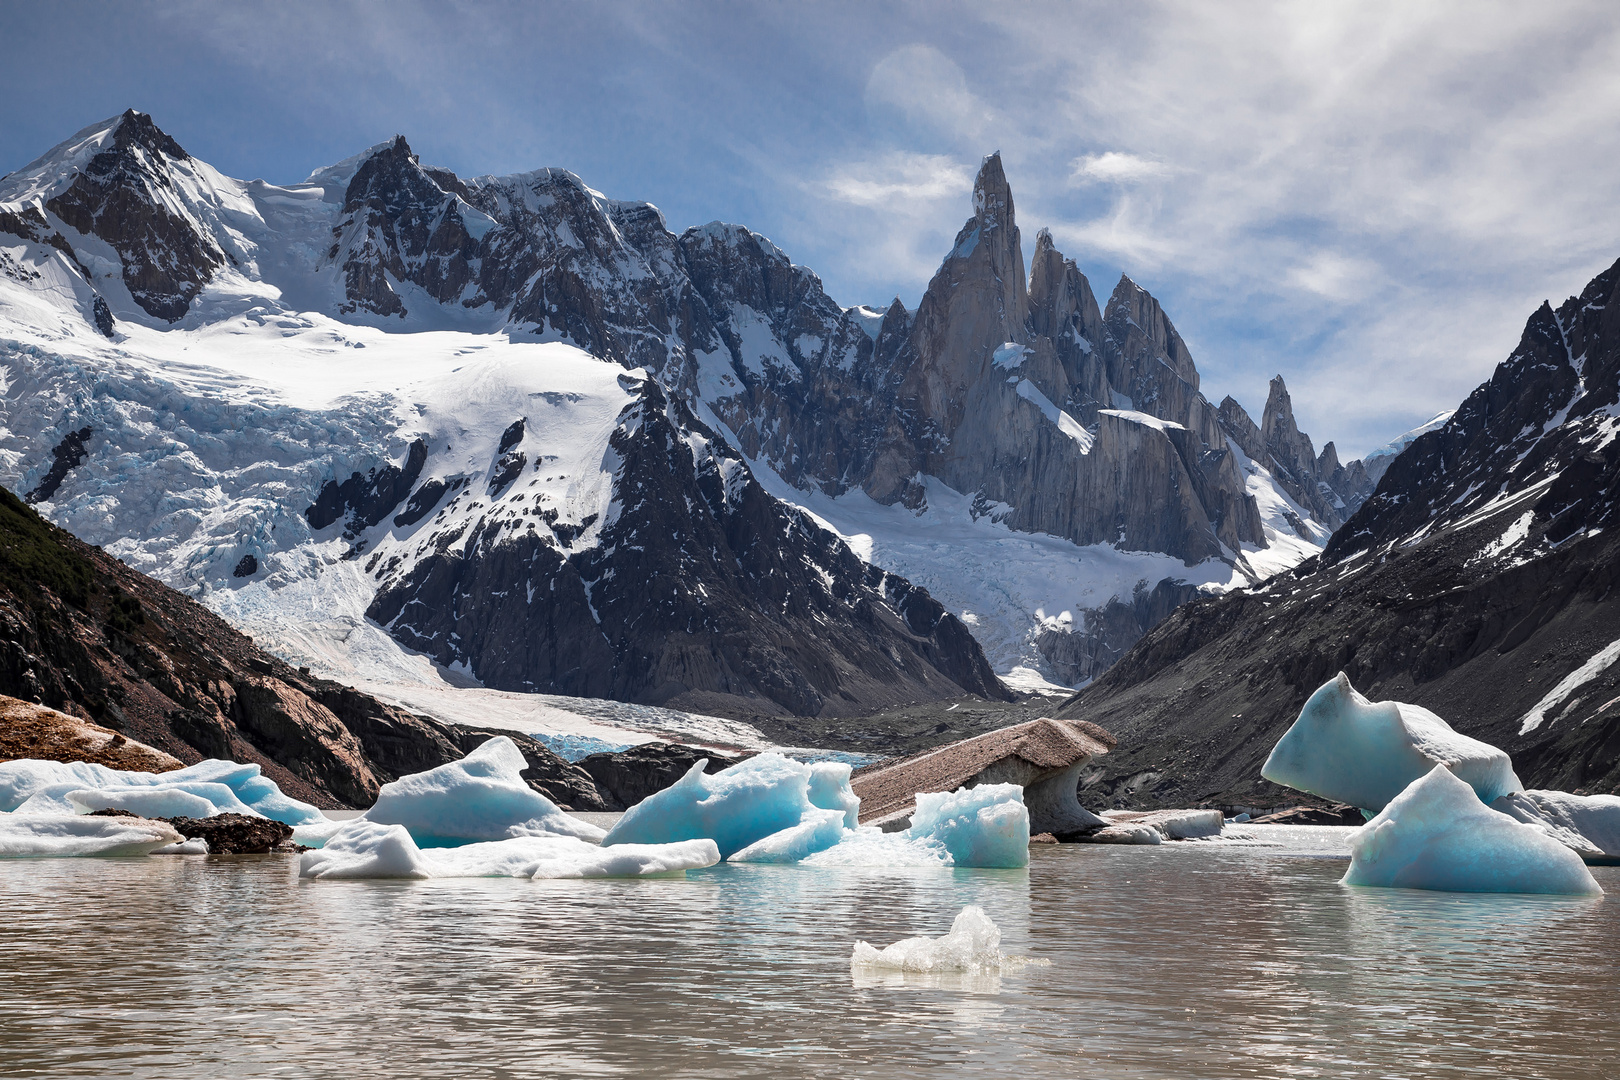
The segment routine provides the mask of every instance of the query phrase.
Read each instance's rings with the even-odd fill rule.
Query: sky
[[[1211,401],[1231,393],[1258,419],[1272,375],[1285,376],[1301,428],[1351,458],[1457,404],[1511,352],[1535,307],[1577,293],[1620,254],[1620,22],[1611,3],[1028,3],[472,3],[82,4],[0,4],[0,55],[11,61],[0,122],[0,172],[18,168],[85,125],[133,107],[148,113],[187,150],[232,176],[286,183],[401,132],[424,162],[472,175],[564,166],[610,197],[655,202],[675,230],[717,219],[746,224],[816,271],[837,302],[915,305],[969,212],[972,180],[984,154],[1002,152],[1027,255],[1043,225],[1105,300],[1123,272],[1157,297],[1190,348]]]

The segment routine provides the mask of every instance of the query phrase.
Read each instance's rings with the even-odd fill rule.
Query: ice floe
[[[1554,791],[1531,790],[1507,795],[1491,803],[1492,808],[1517,820],[1540,828],[1584,858],[1620,858],[1620,796],[1610,795],[1583,796]]]
[[[1505,751],[1455,731],[1440,716],[1418,706],[1392,701],[1372,703],[1356,691],[1343,672],[1311,695],[1298,718],[1273,749],[1261,772],[1265,779],[1370,811],[1379,811],[1416,780],[1428,774],[1436,764],[1444,764],[1456,778],[1468,784],[1485,804],[1523,788]]]
[[[135,818],[85,816],[73,814],[31,814],[0,813],[0,858],[56,857],[105,857],[144,856],[157,849],[182,842],[184,838],[168,823]]]
[[[1032,963],[1025,958],[1006,955],[1000,950],[1001,931],[980,906],[966,906],[956,916],[948,933],[939,937],[922,936],[903,939],[881,949],[857,940],[852,949],[851,966],[857,970],[920,973],[950,972],[983,975],[996,975]]]
[[[595,842],[605,837],[602,829],[567,814],[544,796],[530,788],[521,775],[527,764],[519,748],[505,735],[491,738],[459,760],[382,785],[375,803],[363,817],[373,823],[404,826],[418,847],[444,847],[473,842],[498,840],[520,835],[568,837]]]
[[[1465,892],[1593,894],[1602,892],[1579,855],[1536,826],[1523,824],[1485,805],[1472,787],[1439,764],[1426,775],[1414,781],[1350,839],[1352,862],[1343,880],[1345,884]]]
[[[655,845],[627,844],[606,849],[571,836],[523,836],[450,848],[420,848],[405,827],[360,819],[344,824],[322,848],[304,853],[299,861],[301,878],[435,878],[502,877],[541,879],[568,878],[622,878],[670,875],[719,863],[720,853],[713,841],[703,839]]]

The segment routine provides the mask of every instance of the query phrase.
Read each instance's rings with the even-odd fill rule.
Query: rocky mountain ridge
[[[1509,751],[1519,775],[1530,787],[1597,792],[1620,791],[1620,536],[1613,527],[1620,509],[1620,262],[1556,309],[1546,303],[1530,317],[1518,347],[1449,419],[1418,437],[1388,465],[1374,493],[1334,536],[1322,555],[1253,589],[1186,605],[1167,618],[1101,679],[1072,698],[1060,714],[1110,725],[1124,748],[1092,779],[1095,795],[1145,804],[1271,805],[1294,796],[1259,779],[1259,765],[1311,692],[1341,669],[1368,696],[1412,702],[1434,710],[1459,730]]]
[[[837,306],[813,273],[746,228],[716,223],[673,234],[654,206],[608,200],[562,169],[467,179],[420,163],[401,136],[288,187],[233,181],[190,156],[143,115],[133,111],[84,133],[0,182],[1,228],[25,243],[6,258],[39,280],[12,278],[11,322],[34,337],[59,342],[92,325],[124,355],[150,348],[165,334],[284,327],[284,337],[326,333],[357,349],[342,325],[500,336],[505,342],[563,341],[647,376],[692,419],[679,430],[734,447],[776,500],[845,507],[857,493],[890,510],[895,531],[929,508],[930,490],[967,500],[971,523],[1063,541],[1126,565],[1075,593],[1022,602],[1024,625],[1000,630],[1065,682],[1093,678],[1165,612],[1211,583],[1252,582],[1312,554],[1364,494],[1365,477],[1299,433],[1279,379],[1258,425],[1230,398],[1217,409],[1202,396],[1191,355],[1154,297],[1124,278],[1100,311],[1087,279],[1042,233],[1026,277],[1013,199],[997,155],[986,159],[975,184],[973,212],[914,313],[897,300],[885,312]],[[309,531],[321,535],[340,517],[350,557],[374,553],[388,528],[408,530],[442,510],[483,467],[451,470],[424,450],[399,454],[395,428],[366,450],[353,446],[307,500]],[[622,686],[609,692],[663,696],[662,686],[617,684],[602,672],[549,682],[467,644],[502,620],[461,609],[435,614],[444,637],[430,653],[448,663],[495,663],[502,686]],[[206,589],[288,573],[286,540],[262,514],[225,569],[185,570]],[[86,418],[70,404],[34,445],[13,440],[27,491],[39,491]],[[391,614],[405,571],[372,563],[390,599],[374,609],[416,648],[429,632]],[[773,708],[826,707],[832,684],[822,677],[759,698]],[[934,588],[951,589],[952,576],[879,552],[885,583],[925,569]],[[41,506],[86,506],[91,497],[65,468]],[[543,522],[560,552],[594,528],[580,516]],[[910,625],[896,642],[900,654],[955,655],[930,628],[920,646]],[[995,692],[967,654],[946,676],[960,688]],[[932,618],[953,639],[970,602],[946,594],[952,613]],[[716,674],[694,694],[736,683],[727,662],[695,665]],[[168,542],[152,539],[158,570],[179,577]],[[818,578],[827,568],[799,551],[800,573]],[[462,544],[455,559],[483,558],[495,549]],[[1133,577],[1132,553],[1160,553]],[[419,574],[407,588],[438,596]],[[498,583],[462,567],[493,594]],[[525,411],[514,401],[501,428]],[[836,575],[847,593],[859,575]]]

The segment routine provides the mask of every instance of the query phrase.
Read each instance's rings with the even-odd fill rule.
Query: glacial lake
[[[1028,870],[843,870],[723,865],[679,879],[581,882],[489,880],[303,882],[294,857],[0,860],[0,1076],[61,1077],[903,1077],[1477,1077],[1620,1078],[1620,868],[1593,868],[1609,896],[1574,899],[1342,888],[1344,861],[1324,857],[1342,832],[1275,827],[1264,834],[1284,847],[1176,843],[1157,848],[1035,847]],[[1051,961],[1000,977],[852,978],[851,943],[943,934],[965,904],[980,904],[1003,930],[1004,951]]]

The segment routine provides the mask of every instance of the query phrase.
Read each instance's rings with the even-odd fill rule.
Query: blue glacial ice
[[[841,763],[802,764],[768,752],[708,775],[697,765],[673,785],[647,798],[624,815],[602,842],[608,846],[629,842],[659,843],[703,837],[713,839],[729,862],[802,863],[813,866],[903,866],[1022,867],[1028,863],[1029,821],[1021,787],[1013,784],[986,784],[954,792],[919,795],[911,829],[886,835],[876,828],[851,827],[858,821],[859,800],[849,789],[849,767]]]
[[[1538,827],[1519,822],[1485,805],[1469,784],[1454,776],[1445,765],[1437,765],[1426,775],[1414,781],[1350,838],[1352,863],[1343,880],[1345,884],[1465,892],[1596,894],[1602,892],[1579,856]]]
[[[774,834],[801,824],[813,810],[843,807],[816,807],[809,799],[811,768],[775,753],[762,753],[713,774],[704,773],[705,761],[699,761],[679,780],[628,810],[601,841],[606,846],[627,843],[661,843],[700,838],[714,839],[724,858]]]
[[[428,878],[504,877],[538,879],[573,878],[619,878],[675,875],[718,863],[720,855],[713,841],[703,839],[656,845],[625,844],[606,849],[571,836],[522,836],[449,848],[420,848],[404,826],[381,824],[361,819],[344,824],[321,849],[303,853],[300,862],[301,878]]]
[[[168,823],[138,819],[82,816],[73,814],[30,814],[0,813],[0,858],[145,856],[155,850],[184,840]]]
[[[1437,763],[1446,765],[1454,776],[1470,785],[1485,804],[1523,788],[1505,751],[1456,732],[1441,717],[1421,707],[1393,701],[1372,703],[1356,691],[1342,672],[1311,695],[1298,718],[1274,748],[1261,771],[1265,779],[1370,811],[1379,811],[1416,780],[1427,775]]]
[[[510,738],[500,735],[485,742],[462,759],[382,785],[375,803],[363,817],[372,823],[404,826],[418,847],[450,847],[473,842],[500,840],[515,836],[563,836],[594,842],[603,839],[603,830],[567,814],[544,796],[530,788],[521,775],[528,763]]]
[[[108,788],[127,792],[137,788],[184,792],[206,800],[222,811],[255,814],[297,826],[326,820],[317,807],[285,796],[273,781],[261,775],[260,766],[213,759],[166,773],[123,771],[81,762],[67,763],[24,759],[0,763],[0,810],[28,814],[78,812],[75,804],[94,800],[70,800],[70,794]],[[134,806],[108,804],[135,811]],[[198,803],[186,803],[194,809],[201,809]]]

